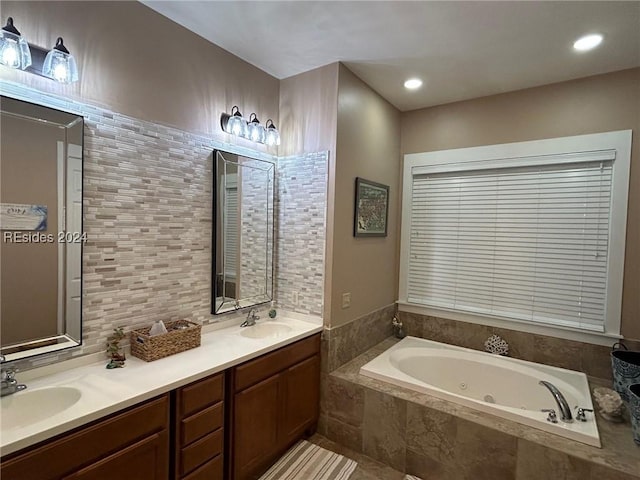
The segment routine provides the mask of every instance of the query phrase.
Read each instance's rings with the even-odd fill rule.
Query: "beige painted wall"
[[[16,26],[30,43],[50,49],[58,36],[62,36],[67,47],[76,58],[80,73],[80,82],[65,86],[33,74],[1,68],[0,78],[16,81],[43,91],[58,94],[105,107],[119,113],[196,133],[213,134],[218,140],[235,142],[255,149],[257,144],[223,134],[219,120],[222,112],[230,112],[232,105],[238,105],[245,116],[255,111],[263,123],[270,117],[278,125],[279,81],[275,78],[176,24],[140,3],[131,1],[28,2],[2,1],[3,20],[12,15]]]
[[[640,251],[637,247],[640,243],[640,68],[628,70],[461,102],[408,112],[402,114],[402,154],[540,139],[608,131],[633,129],[633,137],[623,298],[622,332],[625,337],[640,340]]]
[[[313,153],[327,150],[331,152],[335,151],[337,108],[338,74],[338,63],[333,63],[280,81],[280,94],[279,113],[280,119],[279,130],[281,134],[281,146],[278,152],[280,156],[287,156],[305,153]]]
[[[340,64],[338,86],[338,107],[335,176],[335,198],[333,234],[328,241],[332,243],[332,269],[330,290],[331,298],[328,323],[333,327],[343,324],[395,302],[398,282],[398,256],[397,245],[398,237],[401,159],[400,154],[400,112],[375,92],[344,66]],[[390,186],[390,198],[388,224],[388,233],[387,237],[355,238],[353,234],[355,183],[355,177],[360,177]],[[346,292],[351,292],[351,308],[342,309],[342,294]]]

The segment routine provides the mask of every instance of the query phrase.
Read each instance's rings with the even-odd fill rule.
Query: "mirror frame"
[[[274,300],[275,280],[275,175],[276,166],[274,162],[214,148],[212,157],[213,161],[212,186],[212,229],[211,248],[212,252],[211,267],[211,313],[217,315],[235,311],[241,309],[263,305]],[[217,253],[218,217],[217,213],[219,190],[218,179],[221,174],[218,162],[218,155],[226,155],[232,155],[236,158],[245,158],[265,165],[264,171],[269,177],[271,190],[271,215],[268,219],[267,232],[271,239],[270,260],[270,268],[265,269],[266,275],[270,276],[270,283],[265,277],[265,287],[267,291],[262,299],[256,300],[256,296],[240,299],[235,299],[235,303],[222,302],[218,308],[216,301],[219,296],[217,271],[223,259],[219,259]],[[225,163],[234,163],[241,169],[242,164],[222,157]],[[222,269],[223,275],[223,283],[225,277]],[[239,250],[238,255],[242,254]]]
[[[81,176],[80,195],[81,201],[80,234],[85,236],[84,227],[84,173],[85,117],[75,112],[65,111],[60,109],[27,101],[23,99],[0,95],[0,112],[6,114],[67,129],[80,125],[80,166]],[[76,332],[70,332],[65,309],[64,332],[59,332],[55,335],[12,344],[4,346],[0,345],[0,350],[6,362],[26,359],[37,356],[61,351],[83,345],[83,316],[84,278],[83,271],[84,241],[80,241],[80,264],[79,279],[80,283],[79,304],[79,323]],[[18,102],[30,105],[44,113],[42,115],[30,116],[6,110],[4,106],[7,100],[11,102]],[[62,114],[75,117],[67,123],[47,119],[45,114],[48,110],[53,117]],[[65,167],[69,156],[68,149],[69,142],[65,139]],[[66,266],[63,276],[66,280]],[[66,259],[66,244],[64,258]]]

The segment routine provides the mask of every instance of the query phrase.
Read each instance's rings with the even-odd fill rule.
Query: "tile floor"
[[[404,480],[404,474],[370,458],[329,440],[323,436],[317,433],[307,440],[329,450],[338,453],[358,462],[358,466],[349,479],[350,480]]]

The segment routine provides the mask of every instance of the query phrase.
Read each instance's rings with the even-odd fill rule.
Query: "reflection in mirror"
[[[82,229],[82,209],[83,117],[5,97],[0,97],[0,235],[0,320],[1,352],[10,361],[81,345],[82,245],[85,239]]]
[[[275,167],[273,163],[226,152],[215,150],[213,155],[214,161],[213,196],[213,241],[212,249],[214,253],[212,261],[212,313],[218,314],[271,301],[273,297],[273,273],[274,189]]]

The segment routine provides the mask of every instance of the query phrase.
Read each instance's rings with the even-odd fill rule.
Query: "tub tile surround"
[[[610,354],[612,348],[603,346],[523,332],[459,321],[404,312],[398,312],[398,318],[403,324],[407,335],[414,336],[482,351],[484,351],[484,342],[491,334],[497,334],[509,343],[509,356],[515,358],[583,372],[590,377],[612,380],[612,374]],[[622,340],[628,348],[640,350],[640,341]]]
[[[324,377],[326,384],[322,395],[321,432],[330,439],[397,469],[429,480],[491,479],[495,480],[510,479],[522,480],[548,478],[592,480],[640,479],[640,452],[632,439],[629,424],[613,424],[601,418],[597,419],[603,449],[576,442],[457,404],[382,382],[359,374],[360,367],[397,342],[395,338],[389,338]],[[373,442],[380,442],[378,446],[371,448]],[[377,433],[375,425],[383,425]]]
[[[23,370],[105,351],[107,338],[117,326],[127,330],[148,326],[157,319],[170,320],[185,318],[206,325],[226,320],[227,315],[216,316],[210,315],[212,154],[214,148],[274,162],[279,161],[275,156],[161,125],[125,116],[109,110],[45,93],[16,83],[0,80],[0,92],[10,97],[82,115],[85,119],[84,152],[84,229],[88,238],[83,251],[83,343],[80,347],[17,362],[18,367]],[[294,273],[303,286],[298,305],[285,305],[288,311],[319,314],[322,304],[324,245],[324,212],[326,201],[326,179],[328,152],[283,158],[277,184],[288,188],[286,198],[277,214],[276,231],[276,261],[287,262],[286,267],[274,269],[281,275]],[[307,231],[311,248],[299,245],[297,229],[311,218],[313,227]],[[276,282],[276,291],[280,298],[286,299],[286,284],[279,289]],[[304,189],[313,183],[315,188],[309,197]]]
[[[392,319],[396,312],[396,304],[392,304],[360,317],[346,324],[333,328],[325,329],[323,336],[323,372],[330,372],[356,357],[393,334]]]

